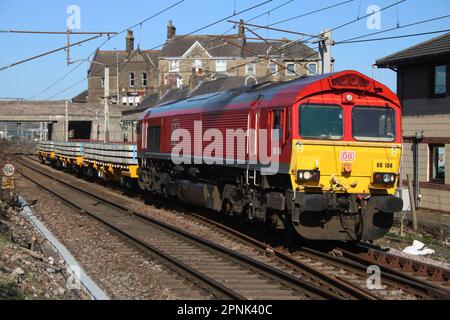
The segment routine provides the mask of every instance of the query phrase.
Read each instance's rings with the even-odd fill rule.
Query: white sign
[[[2,170],[4,176],[9,177],[13,176],[14,175],[15,169],[14,165],[8,163],[6,164],[5,164]]]
[[[355,159],[356,155],[354,151],[341,151],[340,154],[340,161],[345,162],[353,162]]]

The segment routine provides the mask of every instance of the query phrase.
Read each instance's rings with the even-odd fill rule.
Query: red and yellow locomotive
[[[279,84],[267,83],[175,101],[149,109],[142,114],[138,123],[138,173],[139,185],[142,189],[170,196],[178,196],[182,201],[250,219],[269,222],[276,228],[294,230],[301,236],[308,239],[349,240],[373,240],[381,237],[392,227],[393,213],[402,209],[402,200],[394,196],[396,188],[401,157],[401,105],[396,95],[385,86],[355,71],[344,71],[335,73],[303,78]]]

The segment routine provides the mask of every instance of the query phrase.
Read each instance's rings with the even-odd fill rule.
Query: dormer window
[[[216,72],[219,73],[223,74],[227,72],[227,61],[225,60],[216,60]]]
[[[296,75],[296,68],[295,63],[287,63],[286,66],[286,75],[288,76],[292,76]]]
[[[315,63],[308,63],[307,68],[307,75],[313,76],[311,75],[317,75],[317,64]]]
[[[269,65],[270,73],[273,75],[277,73],[278,71],[278,65],[275,63],[271,62]]]

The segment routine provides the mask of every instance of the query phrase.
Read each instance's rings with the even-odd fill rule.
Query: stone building
[[[99,104],[80,104],[72,102],[67,104],[67,125],[66,122],[66,105],[64,100],[42,100],[38,101],[26,100],[19,100],[3,104],[0,116],[0,123],[3,121],[12,122],[14,126],[19,123],[22,130],[26,128],[27,124],[39,124],[45,128],[45,140],[64,141],[66,137],[70,140],[97,140],[102,141],[105,139],[104,126],[103,106]],[[117,142],[123,141],[123,133],[120,124],[121,114],[121,107],[114,105],[110,105],[109,140]]]
[[[215,35],[176,35],[176,29],[170,20],[167,29],[167,40],[159,55],[160,86],[176,87],[187,86],[194,87],[201,80],[213,80],[223,77],[245,77],[253,83],[259,81],[283,81],[306,75],[313,75],[320,72],[319,54],[302,42],[291,42],[287,40],[273,41],[248,41],[243,23],[239,26],[237,34],[233,36]]]
[[[105,51],[101,50],[97,50],[94,57],[88,72],[88,103],[102,103],[104,98],[105,72],[105,66],[109,66],[110,103],[121,105],[138,105],[144,97],[158,90],[159,85],[157,81],[158,73],[158,61],[159,51],[155,50],[141,50],[139,47],[135,49],[133,32],[129,30],[126,37],[126,50]]]
[[[419,207],[450,212],[450,153],[450,78],[449,74],[450,62],[450,33],[438,37],[377,60],[376,65],[381,68],[389,68],[397,72],[397,93],[403,105],[403,130],[404,152],[402,170],[402,179],[405,184],[407,174],[414,180],[415,200]]]

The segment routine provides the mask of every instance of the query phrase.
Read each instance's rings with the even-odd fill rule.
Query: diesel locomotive
[[[401,124],[402,108],[396,95],[384,85],[356,71],[343,71],[334,73],[307,77],[281,83],[266,83],[193,97],[152,107],[142,113],[137,124],[137,140],[131,163],[115,164],[122,158],[112,155],[105,159],[105,152],[101,151],[102,159],[90,158],[85,160],[83,143],[78,142],[81,151],[75,155],[58,153],[48,149],[48,145],[39,151],[41,159],[57,159],[88,171],[135,180],[142,190],[180,199],[185,202],[249,220],[264,222],[277,229],[298,233],[301,237],[312,240],[375,240],[387,233],[393,222],[393,213],[402,210],[403,201],[395,196],[402,151]],[[96,150],[104,148],[112,152],[118,147],[94,142]]]

